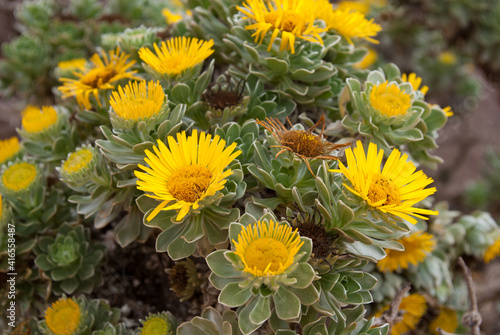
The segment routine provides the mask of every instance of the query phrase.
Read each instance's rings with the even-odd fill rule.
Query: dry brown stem
[[[471,272],[461,257],[458,260],[458,262],[462,268],[466,281],[469,293],[470,303],[469,311],[465,313],[462,317],[462,323],[467,327],[471,328],[471,335],[481,335],[480,327],[482,320],[482,318],[478,310],[477,299],[474,287],[474,283],[472,277]]]
[[[389,334],[393,325],[397,322],[400,317],[399,313],[398,313],[401,302],[406,293],[411,289],[411,283],[406,283],[397,293],[389,305],[389,308],[383,312],[381,316],[374,319],[373,326],[380,326],[387,323],[389,324]]]

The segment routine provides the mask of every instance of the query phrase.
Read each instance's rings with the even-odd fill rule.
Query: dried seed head
[[[286,151],[290,151],[302,159],[306,164],[311,174],[315,175],[310,166],[309,160],[314,159],[318,159],[337,160],[339,157],[328,154],[337,149],[350,145],[350,143],[340,144],[330,143],[323,138],[323,134],[325,125],[325,119],[322,115],[318,122],[307,130],[286,129],[282,122],[277,119],[266,118],[266,121],[257,120],[256,123],[267,129],[280,144],[278,147],[282,149],[276,154],[276,158],[282,153]],[[321,133],[317,135],[312,131],[321,125],[322,127]],[[293,127],[289,119],[287,118],[288,123]]]

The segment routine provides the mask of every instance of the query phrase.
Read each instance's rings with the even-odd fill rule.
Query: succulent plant
[[[90,237],[90,230],[85,228],[81,225],[76,225],[72,226],[65,223],[60,226],[55,237],[48,236],[44,236],[39,239],[37,245],[34,250],[36,255],[35,263],[38,268],[46,273],[51,279],[53,283],[52,290],[55,294],[59,295],[63,293],[72,294],[75,292],[83,292],[90,293],[94,287],[100,284],[102,279],[99,270],[99,266],[103,258],[105,246],[99,243],[92,243]]]

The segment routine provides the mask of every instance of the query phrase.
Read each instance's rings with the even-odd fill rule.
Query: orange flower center
[[[193,203],[200,199],[207,190],[210,184],[212,173],[205,167],[197,164],[185,166],[172,173],[167,185],[168,190],[176,199],[188,202]]]
[[[96,68],[88,72],[81,80],[82,83],[89,86],[94,88],[98,88],[102,85],[106,83],[118,73],[112,68]]]
[[[398,188],[393,181],[386,177],[381,175],[377,175],[373,177],[373,178],[367,195],[372,204],[377,204],[377,206],[396,205],[401,203],[400,196]]]

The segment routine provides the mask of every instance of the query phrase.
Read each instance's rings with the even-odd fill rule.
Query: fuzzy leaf
[[[196,242],[194,242],[190,243],[181,238],[179,238],[175,240],[167,247],[167,251],[169,255],[173,260],[177,260],[185,258],[193,254],[193,253],[196,249]]]
[[[259,325],[265,322],[271,315],[270,301],[270,297],[263,297],[259,295],[255,298],[257,301],[254,308],[251,311],[249,317],[250,321],[255,324],[259,324]]]
[[[311,284],[315,277],[315,272],[311,265],[307,263],[299,263],[296,269],[287,276],[289,278],[294,278],[298,281],[293,285],[296,288],[300,288],[302,289],[307,287]]]
[[[240,288],[239,283],[235,282],[229,284],[224,287],[219,296],[219,302],[229,307],[236,307],[240,306],[244,304],[251,298],[253,294],[252,295],[251,287],[244,288]]]
[[[254,324],[250,319],[250,314],[253,309],[254,309],[257,302],[257,298],[256,300],[255,298],[250,301],[248,305],[246,306],[239,312],[238,317],[238,324],[240,329],[245,335],[253,333],[254,331],[260,327],[260,324]]]
[[[213,272],[219,276],[224,277],[237,277],[241,276],[241,272],[235,270],[231,262],[227,260],[224,254],[229,252],[226,250],[216,250],[206,257],[206,261],[208,265]]]
[[[289,320],[296,319],[300,316],[301,304],[299,298],[289,290],[282,286],[280,286],[277,292],[273,297],[276,312],[278,317],[283,320]]]

